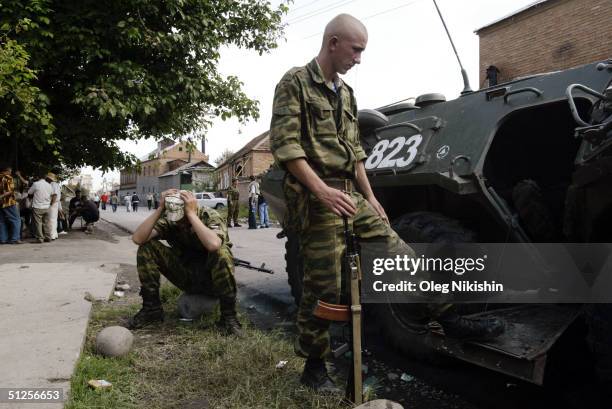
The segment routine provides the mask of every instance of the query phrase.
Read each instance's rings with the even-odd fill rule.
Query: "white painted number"
[[[400,136],[390,141],[386,139],[379,141],[374,147],[365,164],[366,169],[397,167],[403,167],[407,166],[413,162],[418,152],[418,148],[423,139],[419,133],[406,139],[404,136]],[[404,146],[407,146],[406,152],[408,156],[396,158],[395,157],[400,152]],[[390,149],[390,151],[385,157],[384,152]]]

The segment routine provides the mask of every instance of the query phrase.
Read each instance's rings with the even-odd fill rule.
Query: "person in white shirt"
[[[131,197],[132,197],[128,192],[124,197],[124,199],[126,207],[127,212],[130,212],[131,202]]]
[[[48,225],[49,209],[51,202],[51,197],[53,193],[52,187],[42,176],[38,181],[34,182],[28,191],[28,195],[32,198],[32,210],[34,222],[34,234],[39,243],[46,242],[50,242],[51,238]]]
[[[249,177],[251,181],[248,186],[249,196],[249,218],[248,216],[249,229],[257,229],[257,225],[256,218],[257,209],[258,197],[260,193],[259,184],[253,175]]]
[[[60,186],[57,182],[56,174],[49,172],[45,179],[51,185],[52,189],[51,201],[49,209],[48,218],[48,226],[51,240],[54,240],[58,238],[57,225],[59,208],[61,195],[61,191]]]

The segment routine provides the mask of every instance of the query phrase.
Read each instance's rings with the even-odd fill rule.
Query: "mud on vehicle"
[[[562,71],[531,76],[462,95],[448,102],[440,93],[419,96],[413,103],[400,103],[373,110],[360,110],[359,119],[362,144],[368,155],[365,165],[371,185],[392,222],[393,228],[408,243],[448,242],[519,243],[555,242],[580,243],[612,242],[612,59]],[[547,354],[572,323],[580,317],[589,324],[588,339],[603,375],[611,381],[612,315],[610,306],[556,305],[513,305],[494,310],[470,312],[501,317],[511,324],[505,334],[494,341],[470,344],[469,348],[409,319],[411,304],[370,304],[389,339],[399,348],[408,353],[427,348],[538,384],[543,384]],[[287,270],[293,296],[300,300],[303,269],[297,237],[287,230]],[[286,211],[281,186],[285,173],[273,168],[264,177],[262,187],[270,205],[281,221]]]

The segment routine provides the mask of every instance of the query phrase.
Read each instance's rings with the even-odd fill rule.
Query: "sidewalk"
[[[73,231],[51,243],[29,243],[21,245],[0,245],[0,335],[0,388],[16,387],[23,388],[62,388],[66,399],[69,392],[71,376],[82,347],[92,304],[84,299],[87,292],[95,299],[107,299],[113,289],[119,264],[134,264],[136,248],[124,232],[106,223],[100,223],[91,236],[78,231]],[[2,409],[62,408],[64,404],[58,403],[14,404],[0,403]]]

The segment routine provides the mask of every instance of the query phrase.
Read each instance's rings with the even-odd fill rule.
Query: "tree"
[[[225,149],[221,154],[215,161],[215,165],[219,166],[221,164],[231,157],[233,154],[234,156],[234,152],[228,149]]]
[[[57,141],[53,135],[54,127],[51,121],[51,116],[47,109],[48,100],[41,93],[39,88],[33,85],[37,78],[35,72],[28,67],[29,55],[22,45],[10,37],[30,28],[31,21],[23,18],[14,25],[4,24],[0,29],[0,134],[5,134],[2,142],[4,157],[0,159],[12,162],[14,166],[18,167],[19,139],[31,134],[30,144],[40,150],[45,146],[52,148]],[[19,124],[18,128],[12,125],[15,124]],[[51,152],[57,155],[57,151]]]
[[[43,159],[53,165],[79,167],[87,164],[104,169],[133,165],[135,158],[120,152],[116,142],[121,139],[191,135],[197,139],[210,122],[212,116],[224,118],[235,117],[242,121],[258,117],[258,103],[245,95],[237,77],[222,77],[217,70],[220,47],[231,45],[254,50],[261,54],[274,48],[282,33],[281,18],[288,8],[283,4],[276,9],[264,0],[126,0],[105,2],[89,0],[3,0],[0,4],[0,27],[10,28],[25,20],[30,21],[30,29],[15,32],[13,38],[29,55],[28,68],[35,76],[30,79],[31,85],[38,89],[38,100],[43,101],[50,116],[49,128],[53,131],[40,147],[34,142],[35,138],[41,139],[39,131],[26,131],[24,120],[4,124],[0,132],[0,146],[6,146],[12,135],[19,135],[18,150],[21,162]],[[5,110],[7,102],[5,98],[0,100],[0,109]]]

